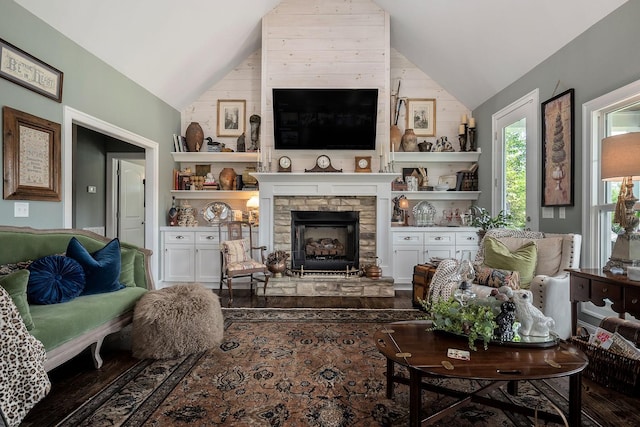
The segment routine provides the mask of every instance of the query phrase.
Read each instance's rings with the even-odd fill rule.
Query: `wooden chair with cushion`
[[[263,289],[265,294],[270,274],[265,263],[265,246],[254,246],[253,242],[252,227],[249,222],[241,221],[230,221],[219,225],[221,266],[220,291],[225,282],[229,291],[229,300],[228,305],[231,306],[233,299],[233,289],[232,284],[235,279],[240,278],[249,278],[249,284],[252,293],[254,283],[263,283]]]

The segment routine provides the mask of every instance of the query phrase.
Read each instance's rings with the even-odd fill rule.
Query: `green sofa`
[[[122,242],[120,247],[134,250],[133,267],[133,282],[123,289],[113,292],[81,296],[64,303],[44,305],[29,305],[30,311],[34,326],[29,332],[44,344],[47,354],[45,369],[48,371],[71,359],[89,346],[96,368],[102,367],[102,360],[99,353],[105,336],[119,331],[131,323],[136,302],[146,291],[155,288],[150,268],[151,251]],[[45,256],[64,253],[71,238],[76,237],[89,252],[97,251],[109,243],[109,239],[88,231],[69,229],[53,229],[45,230],[22,227],[0,226],[0,265],[8,264],[37,259]]]

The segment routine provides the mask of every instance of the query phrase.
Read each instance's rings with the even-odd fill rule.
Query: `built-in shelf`
[[[480,148],[478,151],[470,152],[397,152],[393,153],[393,158],[396,163],[427,163],[434,162],[443,163],[466,162],[477,162],[481,154]]]
[[[402,195],[411,200],[428,200],[432,201],[437,200],[469,200],[473,201],[478,199],[481,193],[480,191],[392,191],[392,196],[395,197]]]
[[[250,163],[258,161],[258,152],[171,152],[172,155],[175,162],[198,163],[221,162],[239,162]]]
[[[218,199],[223,200],[247,200],[252,197],[258,195],[259,191],[237,190],[239,191],[229,190],[171,190],[171,194],[177,199],[209,199],[214,200]]]

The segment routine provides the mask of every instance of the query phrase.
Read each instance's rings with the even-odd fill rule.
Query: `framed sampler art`
[[[61,125],[5,106],[3,110],[3,175],[4,181],[3,198],[19,200],[61,201]]]
[[[56,101],[61,103],[62,95],[63,73],[55,68],[43,62],[0,38],[0,76],[10,81]]]
[[[574,206],[574,89],[570,89],[546,101],[541,104],[542,128],[542,206],[546,207],[557,206]]]
[[[413,129],[415,134],[418,136],[436,136],[436,114],[435,110],[436,104],[436,99],[407,99],[406,108],[406,129]]]
[[[236,137],[241,135],[245,132],[246,100],[223,100],[219,99],[217,103],[217,136],[223,137],[225,136]]]

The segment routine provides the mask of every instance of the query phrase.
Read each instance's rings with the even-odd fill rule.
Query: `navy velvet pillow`
[[[84,288],[85,284],[85,274],[81,265],[76,261],[68,257],[57,255],[51,255],[36,260],[27,268],[30,272],[27,288],[27,297],[29,302],[33,304],[54,304],[69,301],[80,295]]]
[[[89,253],[75,237],[72,237],[67,247],[66,256],[74,259],[79,262],[84,270],[86,283],[82,295],[86,295],[110,292],[119,290],[125,287],[119,281],[121,269],[121,257],[120,244],[118,238],[114,239],[101,249],[93,253]]]

